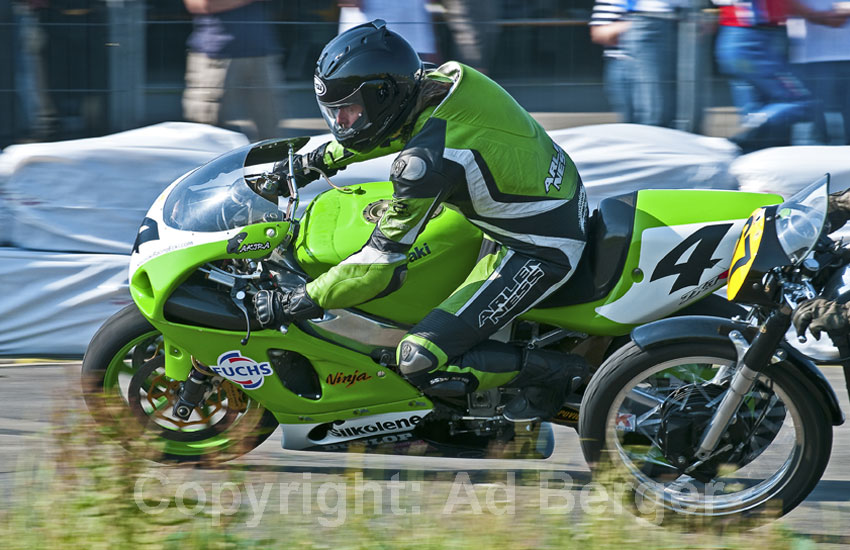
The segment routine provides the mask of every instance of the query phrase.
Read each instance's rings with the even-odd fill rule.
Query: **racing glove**
[[[319,171],[309,169],[314,167],[329,176],[334,176],[339,170],[327,166],[324,161],[325,151],[329,143],[325,143],[314,150],[303,155],[294,155],[293,160],[293,177],[298,188],[301,188],[321,177]],[[285,178],[289,173],[289,162],[287,157],[277,162],[273,169],[273,173],[277,174]]]
[[[850,189],[832,193],[828,196],[827,217],[830,227],[829,231],[831,232],[843,227],[850,217]]]
[[[306,291],[306,287],[302,285],[290,291],[270,290],[260,290],[254,297],[253,301],[256,318],[264,328],[278,327],[296,320],[311,319],[323,316],[324,310],[310,298]]]
[[[807,328],[818,341],[823,331],[831,335],[843,335],[850,332],[850,304],[841,304],[821,298],[817,298],[803,302],[792,314],[792,322],[797,331],[798,336],[803,336]]]

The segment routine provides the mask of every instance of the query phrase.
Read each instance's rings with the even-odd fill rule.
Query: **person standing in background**
[[[41,105],[35,123],[39,128],[38,137],[48,140],[73,139],[102,134],[108,130],[109,78],[108,50],[109,46],[109,4],[104,0],[29,0],[30,14],[37,18],[36,40],[31,51],[36,63],[34,67],[41,92],[39,99]]]
[[[804,19],[793,18],[788,21],[788,33],[791,40],[790,59],[794,71],[801,79],[812,94],[814,101],[814,108],[811,141],[824,144],[850,144],[850,71],[850,23],[834,28],[816,24]],[[832,131],[826,121],[825,112],[841,114],[843,135]],[[833,0],[805,0],[805,5],[814,10],[829,10],[833,8]],[[850,10],[849,5],[843,11]]]
[[[785,24],[788,15],[797,15],[815,24],[835,27],[843,25],[847,18],[830,9],[817,11],[796,0],[714,0],[720,7],[720,25],[716,45],[716,57],[720,71],[729,77],[733,100],[742,118],[741,131],[730,139],[746,153],[768,147],[789,145],[791,141],[791,128],[794,123],[811,120],[813,110],[811,95],[802,82],[792,73],[787,54],[788,39]]]
[[[340,19],[338,32],[341,34],[351,28],[376,19],[384,20],[412,46],[422,60],[433,63],[439,62],[432,21],[426,7],[426,0],[340,0]]]
[[[17,65],[15,61],[16,45],[15,27],[13,25],[13,7],[10,0],[0,0],[0,120],[4,121],[0,128],[0,148],[11,142],[15,132],[15,113],[20,110],[16,107],[15,87],[15,70]]]
[[[676,5],[669,0],[628,0],[628,28],[623,32],[619,42],[630,63],[632,105],[634,110],[634,123],[668,127],[673,127],[676,110],[676,96],[678,19],[675,11]]]
[[[620,117],[620,121],[629,123],[634,121],[630,83],[630,59],[619,45],[622,34],[629,28],[629,22],[625,19],[626,11],[626,0],[597,0],[594,6],[590,23],[589,22],[591,39],[595,43],[603,46],[604,77],[604,87],[609,104]]]
[[[278,98],[282,76],[280,61],[280,47],[269,23],[271,2],[264,0],[184,0],[185,7],[193,16],[193,31],[189,37],[186,73],[186,86],[183,98],[183,113],[186,120],[214,125],[242,131],[252,141],[280,136],[281,113]]]
[[[493,49],[493,42],[498,32],[495,21],[501,16],[502,2],[495,0],[482,1],[478,0],[443,0],[447,25],[451,33],[457,53],[456,59],[486,74],[490,69],[491,53]]]

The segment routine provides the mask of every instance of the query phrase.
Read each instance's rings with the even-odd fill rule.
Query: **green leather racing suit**
[[[449,93],[442,102],[421,112],[406,140],[397,138],[383,147],[364,155],[346,151],[335,141],[326,146],[323,162],[330,168],[340,168],[357,161],[398,152],[390,173],[395,192],[391,203],[363,248],[306,285],[307,294],[324,309],[351,307],[388,294],[403,284],[410,247],[440,204],[458,211],[481,230],[494,246],[482,256],[466,280],[448,298],[409,331],[398,347],[398,359],[402,372],[420,388],[463,384],[464,391],[483,390],[509,383],[518,373],[517,363],[494,361],[492,355],[481,354],[489,337],[565,283],[572,274],[585,246],[588,213],[585,191],[574,163],[540,126],[504,89],[486,76],[462,64],[449,62],[425,77],[452,83]]]

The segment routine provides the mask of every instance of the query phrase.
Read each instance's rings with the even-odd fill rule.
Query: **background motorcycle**
[[[298,194],[290,177],[284,182],[273,169],[275,162],[304,146],[306,138],[265,141],[229,152],[175,181],[153,204],[139,231],[130,264],[130,288],[135,304],[110,317],[93,338],[82,363],[87,405],[125,444],[159,461],[226,460],[256,447],[280,424],[283,449],[342,451],[352,445],[380,452],[480,456],[502,449],[514,449],[514,427],[499,415],[512,390],[501,388],[474,393],[464,399],[429,399],[397,372],[394,349],[407,330],[459,286],[474,266],[483,242],[480,230],[451,208],[440,208],[410,250],[407,281],[400,290],[352,309],[327,311],[323,318],[293,324],[281,330],[260,330],[252,310],[252,295],[262,288],[291,288],[321,274],[363,246],[393,195],[391,182],[375,182],[320,194],[296,220]],[[526,346],[582,353],[594,365],[616,348],[634,326],[680,311],[724,284],[737,233],[754,207],[779,201],[774,195],[716,191],[648,190],[603,200],[588,223],[589,243],[571,281],[494,338]],[[554,442],[548,423],[529,432],[520,456],[547,457]],[[565,404],[555,421],[575,426],[581,393]],[[697,303],[701,311],[717,312],[717,297]]]
[[[803,501],[819,480],[827,464],[832,446],[832,428],[845,420],[833,389],[813,362],[785,341],[793,310],[800,301],[819,296],[847,301],[848,250],[822,234],[826,218],[829,179],[828,174],[781,204],[756,209],[743,228],[729,269],[728,298],[752,307],[744,319],[683,317],[647,324],[632,331],[632,342],[610,356],[590,383],[583,400],[579,430],[586,459],[598,469],[607,466],[626,477],[647,511],[660,507],[671,512],[665,518],[738,520],[767,510],[785,514]],[[845,336],[837,341],[846,370],[850,365],[850,347]]]

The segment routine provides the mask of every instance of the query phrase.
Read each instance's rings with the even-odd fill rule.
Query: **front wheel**
[[[762,512],[785,514],[801,502],[817,484],[827,464],[832,446],[832,429],[822,406],[816,400],[816,392],[796,376],[794,368],[786,362],[772,364],[756,381],[723,436],[713,457],[700,464],[694,455],[717,406],[727,390],[736,360],[733,347],[720,344],[669,344],[643,351],[632,341],[610,357],[593,378],[582,400],[579,428],[584,456],[596,473],[608,468],[611,479],[625,480],[634,498],[633,509],[667,524],[673,519],[733,522],[746,518],[762,519]]]
[[[217,377],[211,378],[202,404],[198,406],[186,421],[171,413],[181,382],[166,378],[162,335],[142,316],[135,305],[130,305],[109,318],[93,337],[84,357],[82,367],[82,384],[84,397],[90,411],[110,435],[132,452],[160,462],[220,462],[234,458],[251,450],[268,438],[278,425],[272,414],[228,381]]]

